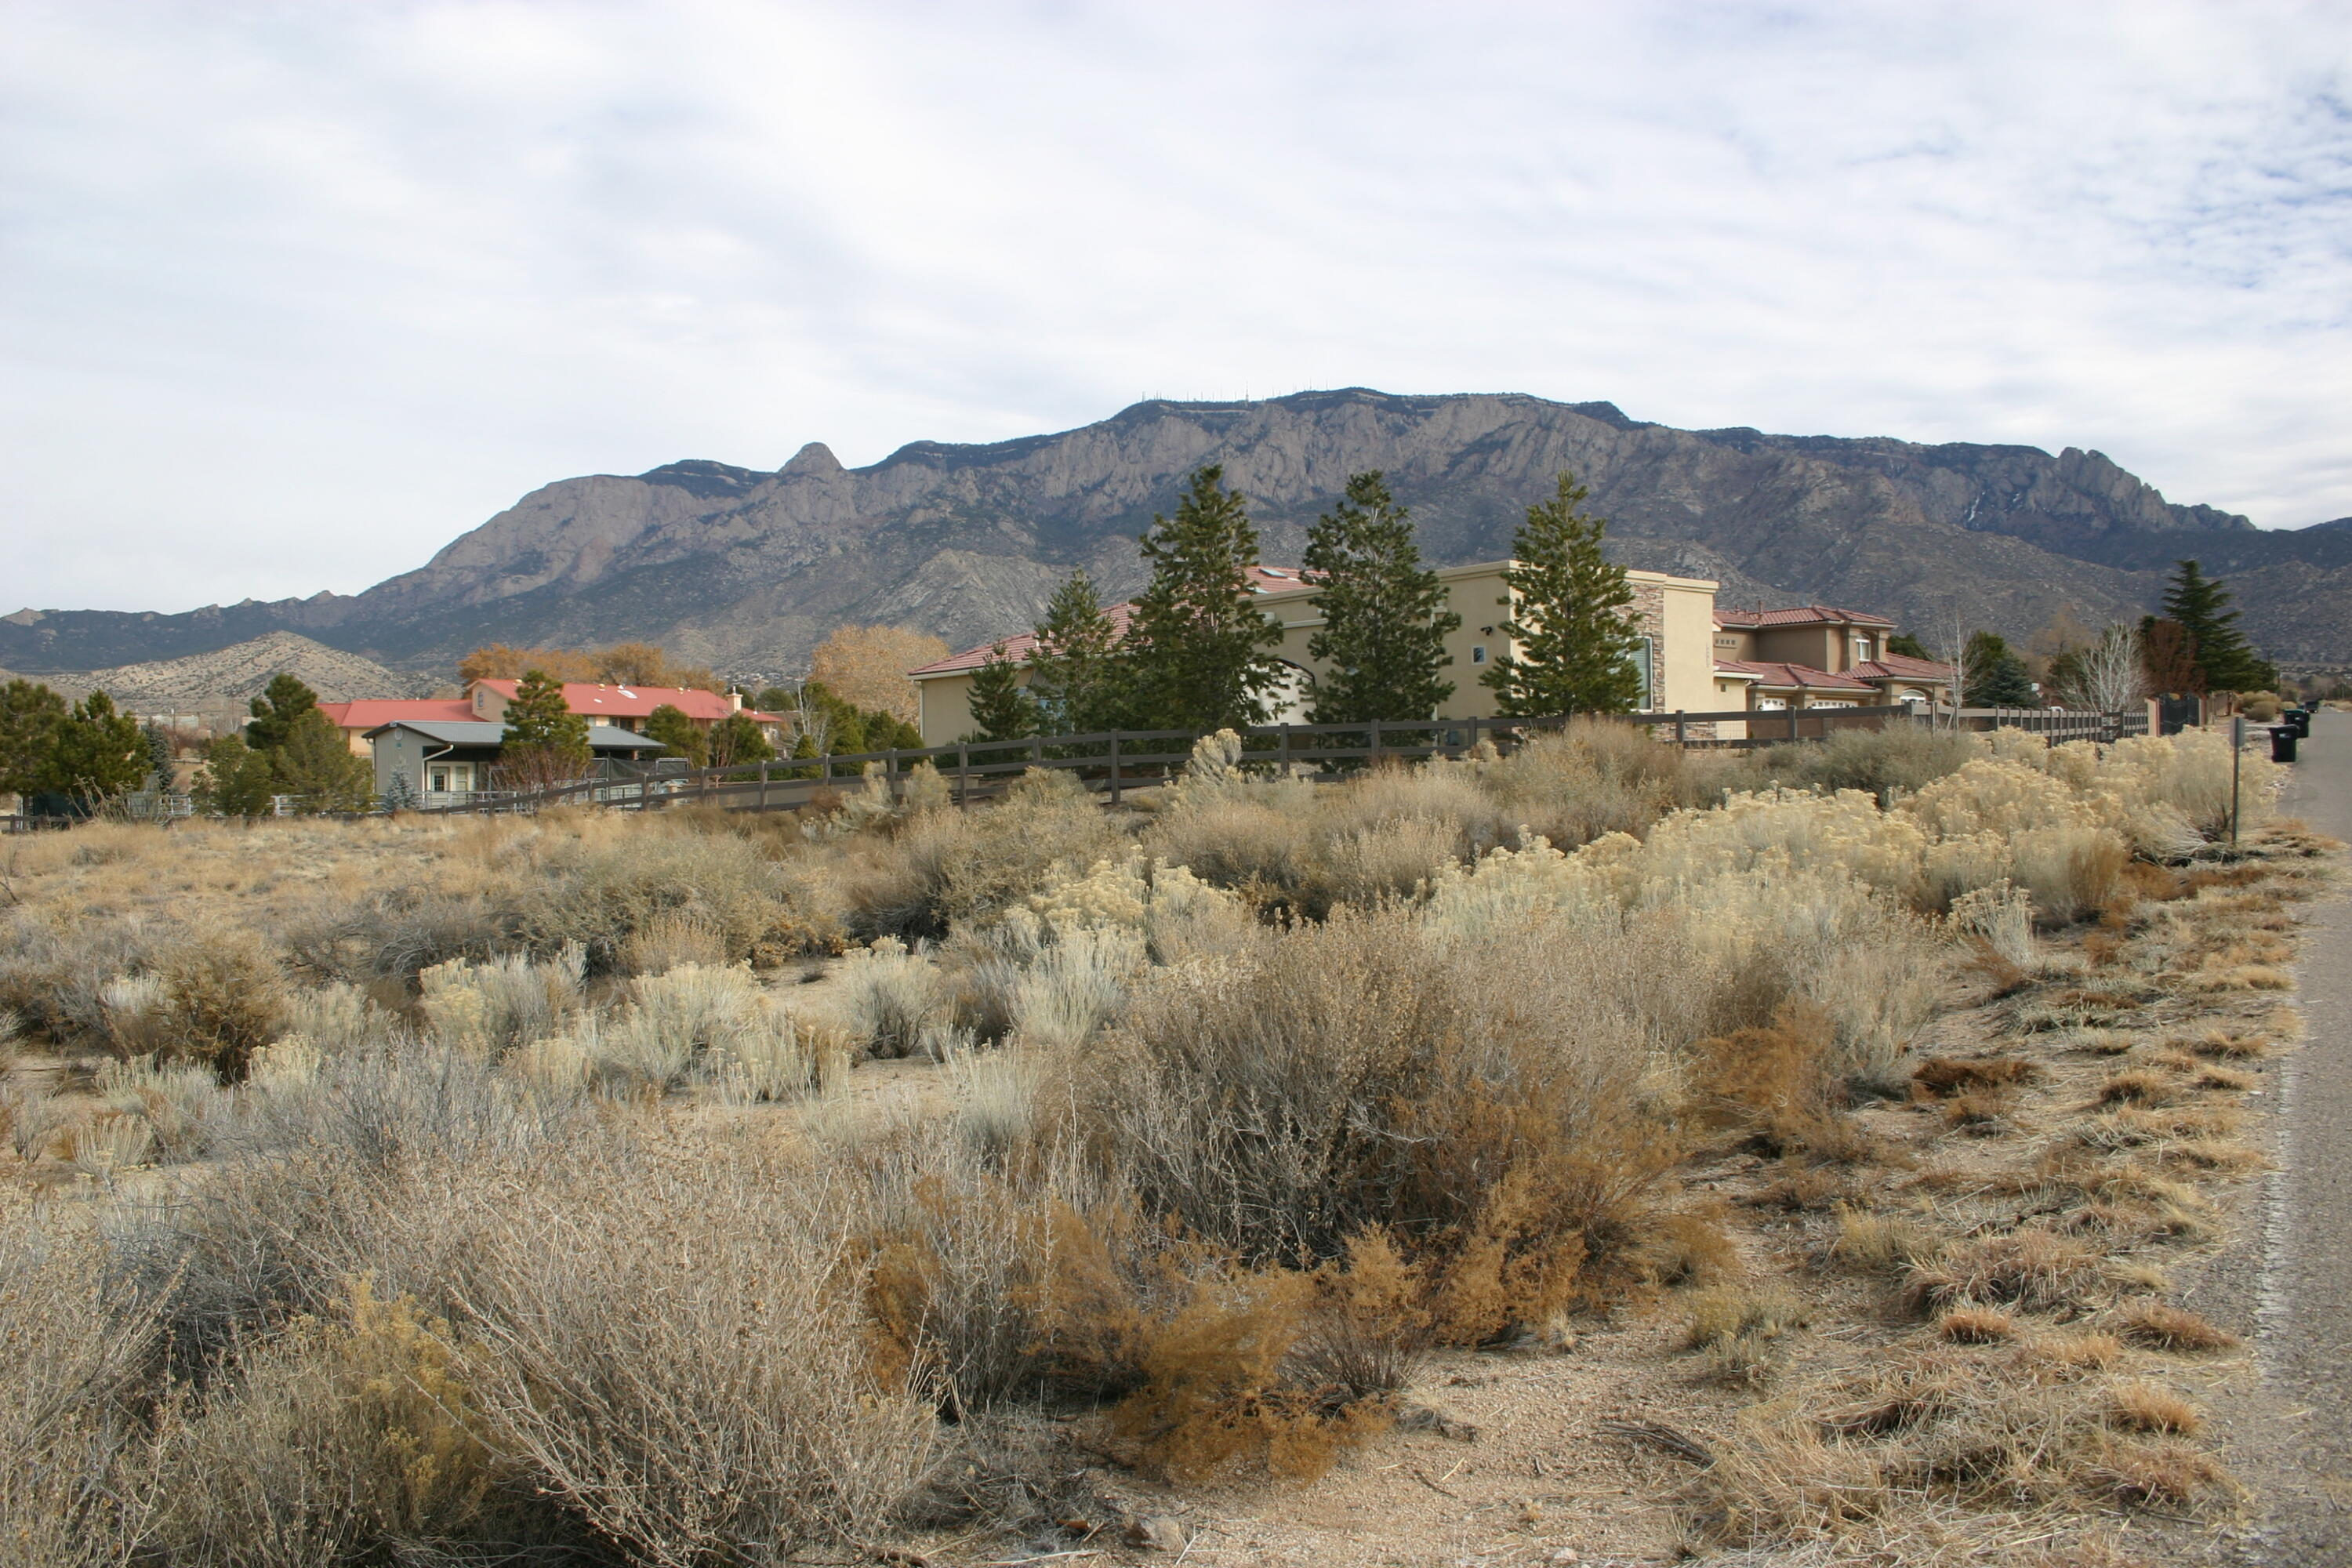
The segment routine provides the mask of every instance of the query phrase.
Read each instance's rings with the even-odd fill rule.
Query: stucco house
[[[594,722],[641,734],[654,710],[666,705],[678,709],[698,729],[707,731],[737,711],[747,713],[772,745],[786,750],[792,721],[788,717],[745,708],[740,692],[731,691],[723,696],[702,689],[640,687],[614,684],[566,682],[562,689],[567,708]],[[462,718],[483,722],[501,721],[507,707],[514,699],[520,681],[509,679],[484,678],[467,686]]]
[[[1644,709],[1702,710],[1717,706],[1713,658],[1715,581],[1628,570],[1624,575],[1634,595],[1633,618],[1643,641],[1635,657],[1648,688]],[[1458,720],[1494,712],[1493,695],[1478,679],[1491,662],[1517,650],[1500,628],[1507,615],[1503,573],[1515,563],[1504,560],[1440,569],[1436,574],[1463,626],[1445,641],[1454,662],[1444,671],[1456,689],[1436,716]],[[1317,586],[1295,569],[1255,566],[1247,573],[1248,588],[1261,609],[1282,627],[1283,640],[1274,651],[1289,668],[1290,677],[1276,695],[1275,722],[1304,722],[1322,666],[1307,652],[1308,641],[1324,622],[1315,605]],[[925,745],[950,744],[973,730],[970,706],[973,676],[997,645],[991,642],[908,671],[920,694],[920,729]],[[1025,630],[1001,639],[1007,658],[1024,666],[1035,639]],[[1105,611],[1122,636],[1133,611],[1131,602]]]
[[[1717,610],[1714,618],[1715,685],[1723,708],[1769,711],[1811,707],[1847,707],[1949,701],[1953,673],[1948,665],[1887,652],[1885,643],[1896,631],[1894,621],[1870,613],[1816,605],[1768,610]]]
[[[399,719],[372,730],[368,735],[374,764],[374,787],[379,795],[401,794],[423,805],[440,804],[491,786],[490,771],[499,757],[508,726],[500,721]],[[664,750],[661,742],[611,725],[591,724],[588,738],[594,773],[609,775],[611,760],[648,758]]]

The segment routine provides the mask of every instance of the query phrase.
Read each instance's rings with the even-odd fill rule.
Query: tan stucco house
[[[1721,708],[1768,711],[1812,707],[1844,707],[1949,702],[1952,677],[1949,666],[1887,652],[1885,643],[1895,633],[1895,622],[1870,613],[1817,605],[1767,610],[1717,610],[1714,616],[1715,685]]]

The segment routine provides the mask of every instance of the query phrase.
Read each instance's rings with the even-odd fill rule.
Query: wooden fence
[[[860,786],[872,765],[895,795],[919,763],[930,763],[958,805],[986,798],[1033,767],[1068,772],[1116,805],[1129,790],[1160,785],[1189,763],[1199,731],[1169,730],[1109,731],[873,752],[589,781],[533,792],[475,792],[464,801],[425,806],[426,814],[527,811],[575,804],[638,810],[705,804],[732,810],[783,810],[803,806],[823,793]],[[1385,762],[1462,756],[1485,742],[1507,752],[1533,733],[1561,729],[1568,716],[1256,726],[1241,731],[1243,760],[1329,782]],[[1647,728],[1661,740],[1690,747],[1738,749],[1822,739],[1840,731],[1931,722],[1924,709],[1895,706],[1763,710],[1646,712],[1592,716]]]

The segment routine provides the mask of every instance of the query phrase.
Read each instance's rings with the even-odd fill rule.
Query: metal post
[[[2238,845],[2240,820],[2240,787],[2241,762],[2245,732],[2245,721],[2242,715],[2233,715],[2231,721],[2232,750],[2232,795],[2231,822],[2231,845],[2234,852]]]
[[[1111,804],[1118,805],[1121,800],[1120,733],[1115,731],[1110,734],[1108,758],[1109,762],[1109,793]]]
[[[832,755],[828,748],[823,754],[821,761],[821,784],[829,786],[832,779]]]

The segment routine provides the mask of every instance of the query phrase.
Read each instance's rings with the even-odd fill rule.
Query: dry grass
[[[2021,1310],[2035,1311],[2083,1307],[2103,1293],[2106,1279],[2103,1255],[2078,1241],[2042,1229],[2029,1229],[1957,1245],[1909,1270],[1908,1291],[1916,1307],[1937,1310],[1965,1304],[2011,1306]]]
[[[2155,1300],[2140,1300],[2129,1302],[2116,1314],[2117,1333],[2132,1343],[2180,1353],[2210,1352],[2233,1348],[2241,1342],[2238,1337],[2193,1311]]]
[[[1946,1311],[1937,1321],[1937,1330],[1941,1337],[1955,1343],[1974,1345],[2005,1342],[2014,1339],[2019,1331],[2016,1321],[2009,1312],[1994,1308],[1963,1307]]]

